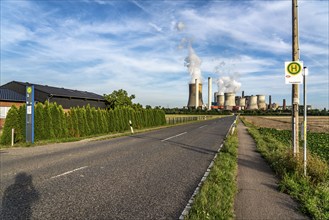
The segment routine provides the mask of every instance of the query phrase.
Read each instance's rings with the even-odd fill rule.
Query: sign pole
[[[27,85],[26,88],[26,142],[29,143],[34,143],[34,85]]]
[[[303,76],[303,94],[304,112],[304,121],[303,125],[304,147],[304,160],[303,158],[304,166],[304,176],[308,175],[307,174],[307,104],[306,99],[307,101],[306,86],[306,76],[308,75],[308,71],[307,67],[304,67]]]
[[[292,136],[293,142],[294,156],[297,157],[299,153],[299,136],[298,138],[299,131],[298,126],[299,122],[298,118],[299,114],[299,108],[298,110],[299,104],[299,85],[297,84],[293,84],[292,87]],[[293,42],[292,49],[292,60],[294,61],[298,61],[299,59],[299,52],[298,31],[298,9],[297,0],[292,0],[292,44]]]

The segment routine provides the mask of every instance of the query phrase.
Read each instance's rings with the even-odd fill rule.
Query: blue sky
[[[238,94],[244,89],[246,96],[259,94],[272,95],[272,101],[281,104],[283,98],[287,99],[287,104],[291,104],[291,85],[286,85],[284,78],[284,62],[292,60],[291,37],[291,0],[270,1],[254,0],[235,1],[231,0],[207,1],[161,0],[147,1],[74,0],[68,1],[61,0],[51,1],[1,0],[1,85],[13,80],[88,91],[100,94],[110,93],[114,90],[123,89],[136,96],[136,102],[146,105],[169,107],[181,107],[187,105],[190,76],[183,60],[188,56],[187,42],[190,42],[197,56],[202,60],[201,69],[203,80],[203,101],[207,103],[207,77],[213,77],[213,91],[218,91],[216,82],[220,77],[229,76],[242,84]],[[328,91],[329,48],[328,29],[329,3],[325,0],[299,0],[300,58],[309,69],[308,102],[317,108],[329,108]],[[302,87],[300,87],[300,101],[302,104]]]

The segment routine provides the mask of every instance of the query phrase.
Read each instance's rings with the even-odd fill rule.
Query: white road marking
[[[204,125],[200,127],[199,128],[199,129],[205,127],[209,125]]]
[[[51,179],[60,177],[74,172],[80,170],[87,168],[89,166],[83,166],[85,167],[81,167],[67,172],[54,176],[49,179]]]
[[[169,137],[160,141],[163,141],[161,142],[166,141],[173,138],[186,134],[188,132],[185,132],[181,133],[177,135]]]

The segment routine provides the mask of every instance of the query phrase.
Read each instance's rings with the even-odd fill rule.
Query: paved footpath
[[[235,209],[236,219],[250,219],[254,220],[259,219],[265,220],[266,219],[309,219],[299,212],[297,203],[287,195],[278,191],[278,180],[274,173],[266,162],[256,150],[255,142],[248,132],[246,126],[245,127],[241,121],[238,125],[238,137],[239,141],[238,158],[238,174],[237,178],[238,186],[238,193],[235,199]]]

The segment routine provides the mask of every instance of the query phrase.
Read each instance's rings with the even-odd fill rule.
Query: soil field
[[[283,130],[291,130],[291,118],[290,116],[286,117],[287,116],[243,116],[247,121],[259,127],[276,128],[274,129]],[[318,132],[329,133],[329,116],[308,116],[307,119],[307,130],[313,132]],[[303,117],[299,118],[300,128],[303,121]]]

